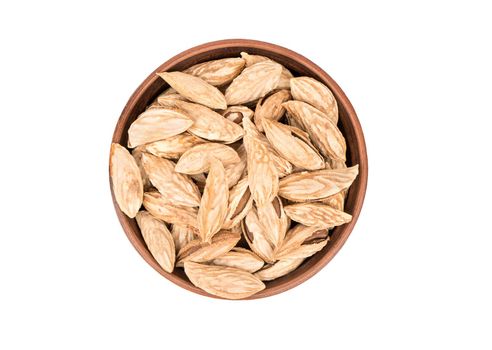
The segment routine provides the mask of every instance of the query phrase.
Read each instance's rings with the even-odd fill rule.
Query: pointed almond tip
[[[182,164],[182,162],[180,163],[179,159],[175,166],[174,171],[179,173],[183,173],[183,169],[184,171]]]
[[[359,173],[359,164],[356,164],[356,165],[346,168],[347,171],[349,171],[354,174],[354,179]]]
[[[120,149],[125,150],[127,149],[120,144],[118,143],[112,143],[111,146],[111,153],[114,153],[116,149]]]
[[[156,73],[157,75],[167,83],[170,85],[168,80],[172,77],[170,73],[168,72],[159,72],[161,73]]]

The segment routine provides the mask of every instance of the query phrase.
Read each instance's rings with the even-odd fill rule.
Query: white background
[[[251,1],[95,2],[7,1],[0,3],[0,94],[2,162],[0,177],[2,212],[0,252],[0,349],[194,349],[417,349],[488,349],[492,348],[491,224],[491,138],[492,26],[487,2],[379,2]],[[298,288],[271,298],[247,302],[213,300],[186,292],[161,277],[145,263],[126,239],[114,213],[108,185],[107,164],[112,130],[126,101],[141,81],[156,67],[175,54],[200,43],[226,38],[249,38],[273,42],[303,54],[321,66],[341,85],[357,111],[366,135],[370,167],[368,192],[362,214],[347,244],[325,269]]]

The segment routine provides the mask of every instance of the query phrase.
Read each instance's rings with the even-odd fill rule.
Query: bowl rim
[[[247,48],[268,51],[275,55],[284,56],[307,68],[318,76],[322,78],[322,82],[329,86],[337,100],[338,104],[343,104],[346,111],[346,118],[353,129],[355,136],[355,141],[359,155],[359,174],[358,179],[359,185],[352,211],[352,220],[343,226],[340,234],[336,241],[319,260],[311,266],[305,272],[287,280],[282,284],[269,287],[243,300],[263,298],[275,295],[291,289],[306,281],[317,273],[330,262],[343,246],[350,235],[359,217],[363,204],[367,187],[368,175],[368,168],[367,151],[363,131],[356,113],[351,103],[341,88],[326,72],[313,62],[294,51],[278,45],[262,41],[247,39],[227,39],[205,43],[188,49],[174,56],[162,64],[149,75],[137,88],[131,96],[122,111],[114,130],[112,142],[120,143],[121,135],[131,111],[147,89],[158,79],[157,72],[165,71],[174,66],[197,55],[220,49],[235,48]],[[129,223],[131,219],[126,216],[119,208],[115,200],[110,177],[109,178],[110,189],[114,206],[121,225],[128,239],[143,259],[159,273],[175,284],[189,291],[202,295],[214,298],[223,299],[223,298],[212,295],[194,286],[191,282],[187,282],[174,274],[165,272],[157,263],[151,255],[147,248],[142,246]]]

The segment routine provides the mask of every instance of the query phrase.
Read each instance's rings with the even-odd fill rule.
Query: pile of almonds
[[[128,149],[116,143],[111,146],[110,169],[114,196],[120,208],[128,217],[136,219],[149,250],[162,268],[170,273],[176,268],[183,268],[193,284],[211,294],[230,299],[246,298],[266,288],[264,282],[283,276],[299,267],[305,259],[320,251],[329,241],[331,228],[350,222],[351,216],[343,211],[347,191],[358,174],[358,166],[346,167],[346,141],[337,126],[338,118],[337,103],[332,93],[325,85],[310,77],[295,77],[283,66],[266,57],[241,53],[241,57],[221,59],[197,64],[182,72],[163,72],[157,74],[170,86],[132,123],[128,131]]]

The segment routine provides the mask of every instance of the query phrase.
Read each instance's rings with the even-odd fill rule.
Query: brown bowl
[[[300,267],[287,275],[270,282],[266,282],[266,288],[248,299],[268,297],[288,290],[304,282],[323,268],[339,251],[347,239],[356,223],[363,204],[367,183],[368,171],[366,147],[362,130],[356,114],[350,102],[336,82],[318,66],[306,58],[288,49],[272,44],[260,41],[237,39],[230,39],[203,44],[185,51],[168,60],[149,75],[131,96],[120,116],[113,135],[112,142],[127,145],[127,132],[130,125],[145,108],[150,103],[168,86],[162,79],[157,76],[155,72],[182,70],[201,62],[228,57],[238,57],[241,51],[245,51],[251,54],[256,54],[266,56],[282,64],[296,76],[300,75],[313,77],[329,87],[337,100],[339,109],[339,127],[346,139],[347,145],[347,166],[359,164],[359,175],[349,190],[344,210],[354,216],[350,223],[337,227],[333,230],[331,239],[324,249],[305,261]],[[182,269],[177,269],[172,273],[165,272],[156,262],[147,248],[135,220],[128,218],[119,208],[112,193],[114,206],[120,222],[128,238],[135,248],[148,264],[163,276],[178,285],[190,291],[211,297],[215,297],[194,286],[188,279]]]

